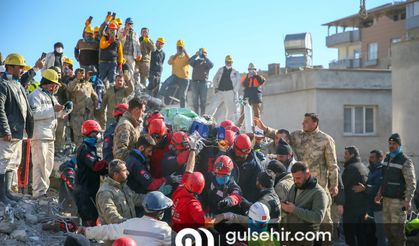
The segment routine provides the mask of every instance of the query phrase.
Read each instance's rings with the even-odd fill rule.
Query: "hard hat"
[[[199,50],[203,53],[207,54],[207,52],[206,48],[202,48]]]
[[[193,172],[193,173],[189,175],[184,184],[185,188],[192,193],[201,194],[205,186],[205,180],[203,174],[199,172]]]
[[[63,61],[65,63],[69,63],[67,64],[73,65],[73,60],[71,58],[67,57],[65,57]]]
[[[125,23],[132,24],[134,23],[131,17],[128,17],[125,21]]]
[[[226,120],[222,122],[221,121],[220,126],[225,128],[226,130],[230,130],[232,126],[236,126],[235,125],[231,120]]]
[[[151,124],[149,123],[155,119],[159,119],[164,120],[164,116],[158,111],[153,111],[155,112],[149,112],[146,116],[144,122],[144,127],[149,128],[147,127]]]
[[[97,70],[95,66],[93,65],[89,65],[85,68],[85,72],[86,74],[90,72],[95,73],[97,73]]]
[[[10,53],[6,58],[4,62],[5,65],[14,65],[19,66],[30,67],[26,64],[25,60],[22,55],[15,53]]]
[[[153,212],[157,212],[163,210],[164,210],[172,206],[173,204],[172,200],[164,195],[162,192],[158,191],[151,191],[153,192],[148,192],[144,198],[143,202],[142,204],[145,211],[149,213]]]
[[[81,133],[86,136],[95,131],[98,132],[100,132],[102,130],[101,127],[97,121],[93,120],[87,120],[83,122],[81,130]]]
[[[115,20],[119,27],[120,26],[122,25],[122,19],[120,18],[116,18]]]
[[[117,23],[113,22],[111,22],[108,26],[109,29],[113,30],[117,30],[118,28],[118,27]]]
[[[94,29],[94,32],[99,32],[100,28],[100,26],[96,26]]]
[[[256,70],[256,68],[254,64],[253,63],[249,63],[248,68],[248,70]]]
[[[234,141],[236,134],[237,133],[231,130],[226,130],[225,133],[225,137],[224,141],[226,142],[229,147],[233,145],[234,143]]]
[[[138,246],[138,245],[134,239],[127,237],[123,237],[119,238],[113,242],[112,246]]]
[[[163,37],[159,37],[157,40],[157,42],[159,42],[163,44],[165,44],[165,39]]]
[[[43,78],[53,83],[60,84],[59,81],[59,76],[56,70],[52,69],[47,69],[42,72],[42,78]]]
[[[231,158],[225,155],[220,155],[215,161],[215,163],[213,171],[215,175],[224,176],[230,175],[232,170],[234,167],[233,160],[232,162]]]
[[[187,133],[180,131],[174,133],[171,140],[171,144],[178,150],[182,150],[189,149],[190,146],[189,142],[189,138],[187,134]]]
[[[148,135],[152,136],[153,138],[156,134],[157,135],[160,137],[161,137],[167,134],[167,128],[163,120],[161,119],[153,119],[150,123],[148,127]]]
[[[179,40],[176,42],[176,46],[180,47],[184,47],[185,44],[183,40]]]
[[[89,25],[85,27],[84,32],[93,34],[94,33],[94,29]]]
[[[120,103],[122,104],[118,104],[114,109],[112,113],[113,118],[114,117],[122,115],[128,110],[128,104]]]
[[[251,141],[248,135],[244,134],[241,134],[237,136],[234,142],[234,150],[238,155],[243,154],[249,154],[251,151],[252,146],[251,145]]]
[[[233,62],[233,57],[231,55],[227,55],[225,58],[225,61],[228,62]]]
[[[269,211],[268,207],[262,203],[260,202],[256,202],[250,206],[248,213],[248,217],[252,219],[253,221],[265,223],[269,221],[270,220]]]

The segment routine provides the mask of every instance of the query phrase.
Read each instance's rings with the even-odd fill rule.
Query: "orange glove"
[[[142,56],[140,55],[141,56],[138,56],[134,59],[138,62],[140,62],[142,60]]]

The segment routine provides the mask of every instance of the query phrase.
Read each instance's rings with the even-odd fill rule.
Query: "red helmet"
[[[86,136],[95,131],[98,132],[102,131],[101,127],[97,121],[93,120],[85,120],[87,121],[83,122],[81,129],[81,133]]]
[[[114,29],[114,30],[118,29],[118,25],[116,23],[112,22],[108,25],[109,30],[110,29]]]
[[[189,138],[187,134],[187,133],[180,131],[179,132],[175,132],[172,136],[171,143],[177,150],[182,150],[189,149],[190,145],[189,144]]]
[[[221,128],[222,127],[226,129],[226,130],[230,130],[231,128],[232,127],[236,125],[231,121],[230,120],[226,120],[220,123]]]
[[[224,176],[230,175],[232,170],[234,167],[233,160],[232,162],[231,158],[225,155],[221,155],[215,160],[214,169],[213,171],[215,175]]]
[[[122,115],[124,112],[128,110],[128,104],[125,104],[121,103],[123,104],[118,104],[114,109],[112,113],[113,118],[114,117]]]
[[[138,245],[135,240],[131,239],[133,238],[126,237],[122,237],[118,239],[113,242],[112,246],[138,246]]]
[[[244,134],[241,134],[237,136],[234,142],[234,150],[238,155],[249,154],[251,151],[252,146],[251,141],[248,135]]]
[[[148,128],[149,125],[151,121],[153,121],[155,119],[159,119],[164,120],[164,116],[159,112],[157,111],[152,112],[148,113],[146,117],[145,118],[145,122],[144,126]]]
[[[185,181],[184,185],[187,190],[193,193],[201,194],[205,186],[205,180],[203,174],[200,172],[193,172],[193,173],[189,175],[188,179]]]
[[[234,141],[236,134],[237,133],[231,130],[226,130],[225,133],[225,139],[224,139],[228,145],[228,146],[232,146],[234,143]]]
[[[163,120],[161,119],[155,119],[151,121],[148,127],[148,135],[152,136],[156,134],[157,135],[161,137],[167,134],[167,128]]]

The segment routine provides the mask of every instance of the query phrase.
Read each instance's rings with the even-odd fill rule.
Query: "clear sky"
[[[64,45],[64,54],[74,59],[74,47],[82,32],[85,21],[89,16],[93,16],[93,26],[101,25],[108,10],[116,13],[124,22],[127,17],[133,17],[135,31],[139,33],[140,28],[146,25],[150,30],[150,37],[155,41],[160,35],[166,39],[165,50],[167,57],[175,52],[176,39],[185,39],[185,49],[192,55],[201,47],[207,48],[208,56],[214,63],[216,68],[223,66],[225,55],[230,54],[234,57],[233,67],[242,72],[246,71],[249,62],[253,62],[258,68],[266,70],[269,63],[280,63],[282,68],[285,64],[285,57],[283,43],[285,35],[290,33],[311,32],[313,39],[313,54],[314,64],[327,67],[329,62],[337,57],[337,49],[329,49],[324,45],[328,28],[320,25],[327,22],[357,13],[359,9],[359,0],[306,0],[302,1],[266,0],[161,0],[157,1],[127,0],[114,1],[106,0],[73,0],[69,1],[51,0],[0,0],[2,31],[0,42],[0,50],[4,57],[11,52],[21,53],[26,59],[29,65],[33,65],[42,52],[52,52],[54,42],[61,41]],[[390,0],[367,0],[367,8],[372,8],[392,1]],[[163,79],[170,75],[170,67],[165,63]],[[210,74],[211,79],[216,69],[213,69]]]

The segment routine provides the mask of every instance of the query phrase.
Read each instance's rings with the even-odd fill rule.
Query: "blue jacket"
[[[103,152],[103,159],[109,162],[113,160],[113,149],[114,135],[117,124],[117,122],[115,122],[108,126],[104,133]]]
[[[368,203],[370,204],[369,209],[369,213],[370,213],[383,210],[382,209],[382,204],[377,204],[374,202],[374,198],[376,195],[381,185],[383,180],[383,176],[382,172],[383,164],[381,163],[377,163],[373,164],[370,164],[369,167],[370,172],[369,173],[367,182],[367,186],[365,192],[368,194],[370,202]]]

